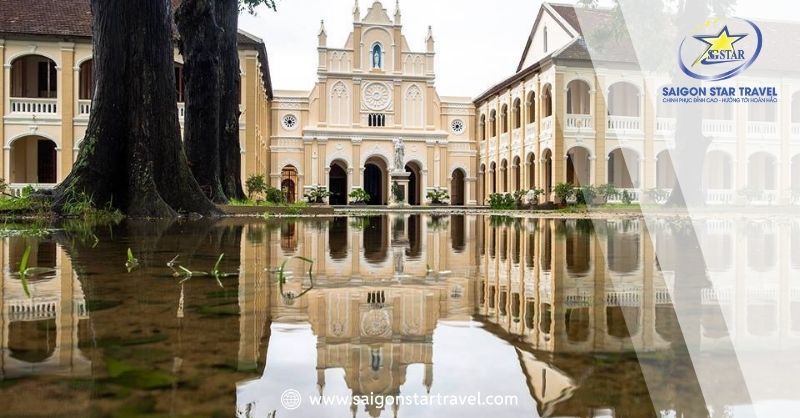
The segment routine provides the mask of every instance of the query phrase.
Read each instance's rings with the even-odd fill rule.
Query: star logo
[[[709,64],[714,64],[727,62],[740,61],[745,59],[738,56],[739,54],[734,47],[734,44],[747,36],[747,34],[730,34],[726,24],[718,34],[714,35],[696,35],[694,38],[706,44],[708,46],[699,56],[692,65],[694,68],[698,63]],[[719,57],[724,57],[727,59],[715,59],[709,62],[709,57],[713,55]]]

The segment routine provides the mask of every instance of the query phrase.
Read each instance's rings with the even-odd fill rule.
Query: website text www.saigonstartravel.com
[[[281,403],[284,408],[290,410],[296,409],[305,404],[313,406],[370,406],[379,408],[396,405],[401,406],[483,406],[492,407],[515,406],[519,403],[516,395],[509,395],[483,394],[479,392],[472,394],[449,395],[440,393],[430,394],[388,395],[375,393],[356,395],[310,395],[304,398],[298,391],[289,388],[281,395]]]

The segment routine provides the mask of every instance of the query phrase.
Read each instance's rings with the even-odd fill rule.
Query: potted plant
[[[446,205],[448,200],[450,199],[449,193],[444,189],[439,187],[429,190],[426,196],[429,201],[431,205],[437,206]]]
[[[544,194],[544,190],[540,188],[535,188],[528,190],[526,194],[526,198],[528,205],[533,206],[537,206],[539,203],[539,197]]]
[[[595,190],[594,205],[602,205],[607,203],[609,197],[616,195],[618,192],[615,186],[611,184],[603,184],[595,187],[594,192]]]
[[[349,195],[350,200],[352,205],[366,205],[367,201],[369,201],[371,197],[369,193],[360,188],[356,188],[351,191]]]
[[[312,186],[307,191],[304,196],[307,200],[309,204],[313,204],[317,205],[324,204],[326,199],[333,194],[329,191],[323,186]]]
[[[555,197],[558,199],[561,205],[566,205],[569,198],[573,196],[574,192],[575,192],[574,187],[571,183],[559,183],[555,185],[554,190]]]

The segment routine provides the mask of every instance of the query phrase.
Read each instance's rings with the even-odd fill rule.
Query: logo
[[[679,49],[679,64],[682,71],[690,77],[705,81],[717,81],[726,80],[742,73],[756,61],[762,49],[763,38],[761,30],[754,22],[745,19],[730,18],[707,20],[695,34],[686,37],[681,43]]]
[[[281,405],[287,410],[294,410],[300,407],[302,401],[301,394],[297,390],[291,389],[286,389],[282,394],[280,398]]]

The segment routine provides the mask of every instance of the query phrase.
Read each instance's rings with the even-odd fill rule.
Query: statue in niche
[[[405,171],[404,162],[404,143],[402,138],[399,137],[394,140],[394,148],[395,152],[394,157],[394,169],[399,172],[400,171]]]
[[[382,68],[382,53],[380,45],[375,45],[373,49],[372,66],[374,68],[378,69]]]

